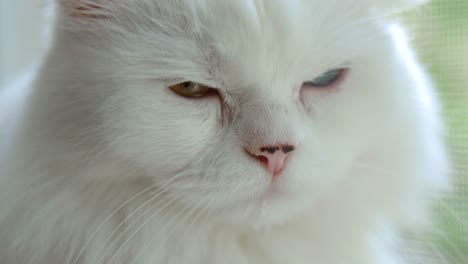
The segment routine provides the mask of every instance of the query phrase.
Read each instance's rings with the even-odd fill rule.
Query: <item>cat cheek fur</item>
[[[411,52],[402,29],[375,17],[411,7],[423,1],[407,0],[314,1],[246,0],[238,1],[192,0],[57,0],[60,4],[55,43],[35,82],[11,148],[4,151],[0,168],[0,258],[7,263],[62,263],[71,264],[106,263],[160,264],[165,263],[230,263],[243,264],[296,263],[339,264],[388,263],[396,258],[382,233],[389,233],[425,218],[422,193],[447,185],[444,177],[447,166],[441,140],[438,106],[428,81]],[[244,152],[247,146],[262,146],[279,142],[297,146],[280,177],[274,181],[259,162]],[[348,61],[350,70],[336,90],[328,92],[313,90],[305,92],[302,102],[298,101],[300,83]],[[171,92],[168,86],[181,81],[194,81],[220,89],[221,98],[186,99]]]

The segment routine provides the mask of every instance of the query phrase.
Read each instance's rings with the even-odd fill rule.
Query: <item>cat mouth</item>
[[[287,199],[288,195],[288,193],[283,189],[279,188],[279,186],[273,182],[272,182],[264,192],[261,196],[264,201],[267,202],[272,202],[281,199]]]
[[[282,190],[273,182],[264,189],[253,195],[251,195],[231,204],[232,205],[227,207],[236,207],[255,206],[264,207],[276,202],[287,199],[288,193]]]

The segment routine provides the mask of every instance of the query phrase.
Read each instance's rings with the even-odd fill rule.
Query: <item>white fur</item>
[[[388,235],[424,216],[424,193],[445,184],[446,160],[442,144],[437,104],[428,81],[409,49],[402,28],[385,22],[387,11],[404,7],[414,1],[225,0],[132,0],[94,1],[94,8],[77,10],[72,1],[62,0],[55,33],[55,42],[39,73],[30,93],[17,93],[20,98],[14,106],[17,125],[5,134],[0,171],[0,258],[3,263],[29,264],[64,263],[68,264],[129,263],[140,264],[181,263],[306,263],[329,264],[401,263],[394,253],[396,242]],[[298,145],[281,177],[274,183],[264,169],[244,152],[244,146],[260,146],[277,142],[290,142]],[[350,67],[347,76],[339,86],[329,90],[311,89],[300,91],[301,83],[314,78],[330,68],[343,65]],[[181,98],[166,87],[183,81],[194,81],[218,88],[223,100],[213,97],[195,100]]]

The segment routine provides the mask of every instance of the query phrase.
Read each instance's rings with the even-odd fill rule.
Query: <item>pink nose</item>
[[[267,171],[271,173],[274,179],[282,172],[284,168],[286,163],[286,159],[289,154],[295,150],[295,147],[291,145],[276,145],[272,146],[262,147],[254,151],[247,151],[252,155],[263,163]]]

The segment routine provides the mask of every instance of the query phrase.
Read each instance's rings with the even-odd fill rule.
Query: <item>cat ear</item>
[[[93,19],[102,19],[107,17],[110,2],[115,0],[58,0],[60,8],[64,11],[65,14],[69,16],[74,18]]]
[[[424,4],[428,2],[428,0],[368,0],[373,8],[371,9],[375,13],[382,14],[387,14],[396,13],[408,10]]]

